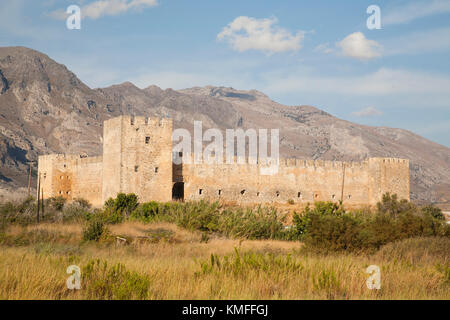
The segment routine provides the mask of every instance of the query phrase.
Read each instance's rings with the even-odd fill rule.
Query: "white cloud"
[[[87,4],[81,7],[81,14],[83,18],[97,19],[106,16],[113,16],[121,14],[126,12],[130,10],[141,10],[145,8],[152,7],[158,5],[158,0],[99,0]],[[67,18],[68,14],[63,9],[59,9],[48,14],[53,18],[62,20]]]
[[[390,9],[382,19],[382,24],[384,25],[401,24],[408,23],[414,20],[437,14],[450,13],[450,0],[423,0],[421,1],[417,1],[400,6]]]
[[[364,117],[379,116],[383,115],[383,112],[373,107],[367,107],[352,113],[352,115],[359,117]]]
[[[327,54],[335,52],[335,49],[330,47],[330,45],[328,42],[319,45],[314,48],[314,51],[317,52],[321,52]]]
[[[343,55],[345,56],[362,60],[367,60],[376,58],[381,57],[382,47],[380,44],[373,40],[370,40],[365,37],[363,33],[359,32],[356,32],[349,35],[341,41],[336,44],[337,47],[341,49]]]
[[[278,20],[275,18],[257,19],[245,16],[240,16],[225,27],[217,36],[217,40],[227,40],[234,50],[241,52],[249,50],[259,50],[270,54],[288,51],[298,51],[302,46],[301,42],[304,39],[305,31],[299,31],[294,35],[285,29],[281,28],[276,25]]]

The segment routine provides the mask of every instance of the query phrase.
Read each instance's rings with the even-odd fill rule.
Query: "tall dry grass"
[[[449,259],[450,239],[411,239],[385,246],[377,253],[372,256],[339,254],[322,256],[304,252],[301,243],[277,241],[242,241],[215,237],[203,242],[201,233],[190,232],[168,223],[140,224],[134,221],[108,227],[113,241],[96,243],[82,243],[82,226],[71,224],[47,224],[25,227],[9,227],[2,236],[0,248],[0,299],[87,299],[88,284],[81,282],[81,290],[67,290],[66,285],[66,270],[69,265],[77,265],[83,268],[96,258],[111,268],[119,263],[126,269],[148,280],[147,299],[450,299]],[[381,267],[381,290],[370,290],[365,286],[369,275],[364,272],[368,266],[376,264]],[[115,235],[127,238],[127,243],[115,242]]]

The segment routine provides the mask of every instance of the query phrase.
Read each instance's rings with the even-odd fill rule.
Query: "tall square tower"
[[[102,198],[103,202],[111,197],[115,198],[119,192],[132,193],[138,195],[140,202],[154,201],[171,201],[172,194],[172,119],[167,119],[125,116],[121,116],[104,122],[103,145],[103,177]]]

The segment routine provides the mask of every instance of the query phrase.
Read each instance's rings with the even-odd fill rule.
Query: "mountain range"
[[[193,129],[193,120],[202,120],[204,128],[218,128],[223,130],[229,128],[280,128],[280,156],[308,159],[359,161],[369,157],[397,157],[410,159],[411,168],[411,199],[420,202],[431,202],[450,206],[450,148],[433,142],[406,130],[362,125],[343,120],[312,106],[286,106],[273,101],[264,93],[254,90],[247,91],[231,88],[207,86],[180,90],[162,89],[154,85],[141,89],[128,82],[104,88],[92,89],[79,80],[75,74],[43,53],[23,47],[0,47],[0,188],[14,190],[27,185],[28,173],[28,162],[37,160],[38,155],[50,153],[70,153],[92,155],[102,154],[102,121],[123,114],[166,117],[174,118],[174,127]]]

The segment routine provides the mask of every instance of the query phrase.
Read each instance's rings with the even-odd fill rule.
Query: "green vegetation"
[[[253,208],[225,207],[217,203],[209,203],[204,201],[183,203],[175,202],[165,203],[151,202],[139,204],[137,195],[120,193],[115,199],[111,198],[106,201],[103,209],[92,209],[90,204],[82,199],[77,199],[71,203],[66,203],[63,197],[52,198],[45,201],[46,212],[43,221],[48,222],[80,222],[86,224],[83,237],[87,241],[98,241],[108,234],[106,225],[122,223],[127,220],[148,224],[156,222],[168,222],[191,231],[202,231],[202,242],[207,243],[213,234],[234,239],[247,239],[251,240],[264,239],[296,241],[303,241],[307,249],[319,252],[332,252],[336,251],[357,252],[365,251],[374,252],[387,243],[415,237],[450,237],[450,226],[445,223],[442,212],[437,208],[431,205],[419,207],[405,200],[399,200],[396,195],[385,194],[374,211],[346,211],[341,203],[327,202],[316,202],[313,207],[309,205],[299,213],[294,212],[291,226],[286,226],[287,215],[282,214],[274,208],[260,206]],[[19,204],[5,203],[0,206],[1,225],[12,224],[26,225],[35,223],[36,202],[31,197]]]
[[[302,239],[308,248],[321,252],[338,251],[368,251],[373,252],[379,249],[382,245],[399,240],[416,237],[450,237],[450,226],[443,221],[439,214],[440,209],[430,206],[420,208],[405,200],[398,200],[396,195],[385,194],[382,200],[377,206],[377,212],[346,212],[342,204],[330,203],[316,203],[314,210],[308,206],[301,214],[294,214],[295,232],[294,238]]]
[[[88,224],[83,231],[83,240],[88,241],[98,241],[104,236],[108,233],[103,222],[97,220],[93,220],[88,223]]]
[[[449,227],[442,218],[440,210],[432,206],[420,207],[387,194],[374,210],[348,211],[339,203],[319,202],[289,217],[270,207],[240,208],[205,202],[138,203],[137,196],[124,194],[108,201],[102,209],[95,209],[82,199],[67,203],[59,198],[45,200],[45,215],[36,223],[36,201],[31,198],[19,203],[0,204],[0,299],[446,299],[450,299],[450,246]],[[381,290],[368,290],[366,268],[371,265],[379,266],[382,273]],[[81,266],[81,290],[67,290],[67,267],[72,265]]]

